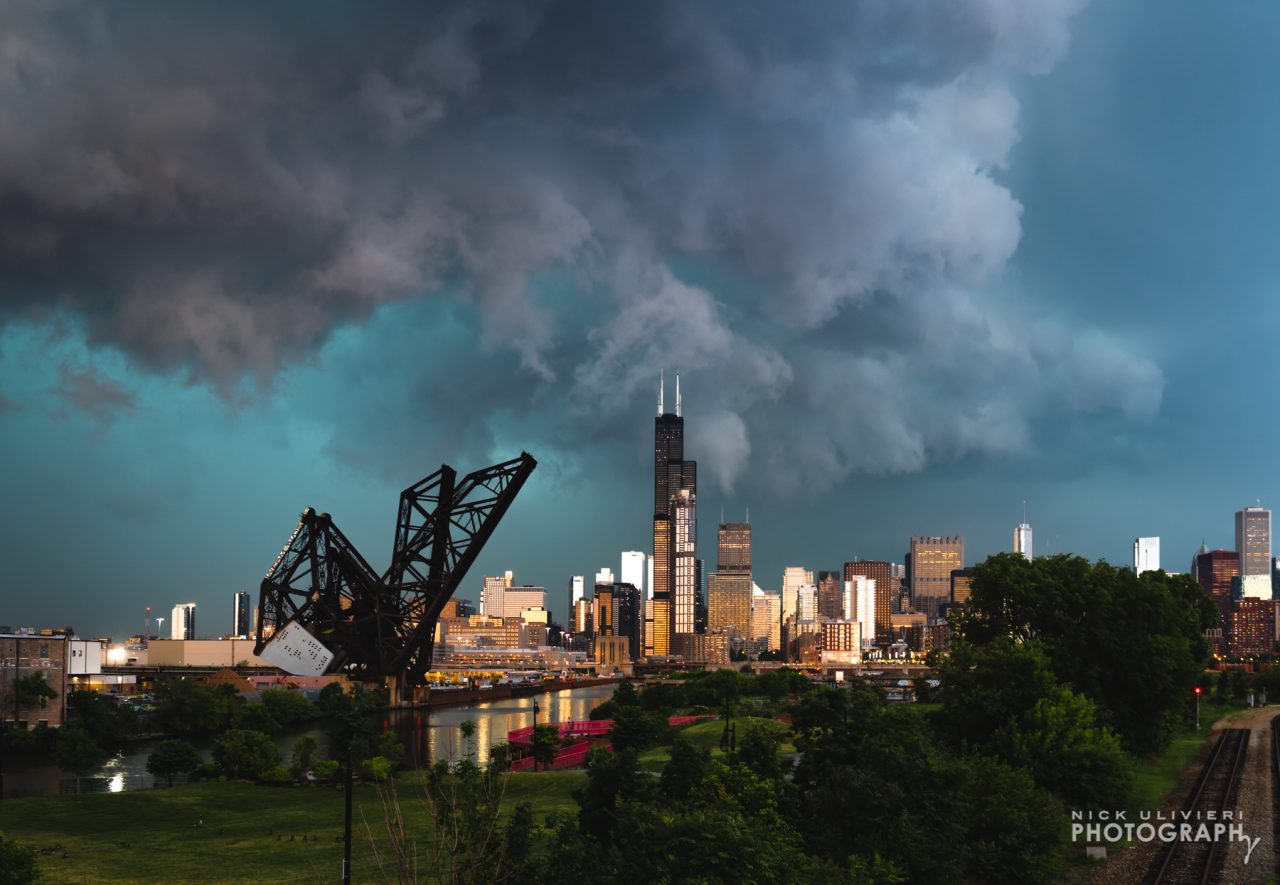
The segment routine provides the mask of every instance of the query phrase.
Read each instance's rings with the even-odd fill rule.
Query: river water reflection
[[[588,719],[591,710],[613,695],[614,685],[598,685],[532,696],[437,710],[396,710],[380,715],[384,727],[395,731],[405,747],[405,763],[412,767],[422,767],[440,759],[456,760],[473,751],[479,763],[488,762],[490,746],[506,741],[509,731],[533,725],[533,703],[539,704],[538,723]],[[134,742],[79,782],[79,792],[113,792],[151,788],[162,783],[146,772],[146,760],[158,741]],[[51,763],[25,765],[9,762],[5,771],[5,796],[73,794],[78,790],[76,778],[63,774]],[[294,744],[305,735],[317,737],[319,758],[334,755],[324,721],[293,728],[276,736],[277,749],[283,762],[287,764]],[[204,759],[210,758],[213,737],[190,739]],[[461,724],[468,720],[475,724],[474,748],[467,745],[462,736]]]

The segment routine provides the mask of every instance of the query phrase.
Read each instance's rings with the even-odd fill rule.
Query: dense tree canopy
[[[1017,554],[997,554],[975,567],[968,613],[955,625],[958,644],[984,645],[1003,640],[1038,642],[1056,679],[1095,702],[1101,722],[1115,730],[1127,750],[1150,754],[1164,747],[1186,708],[1209,652],[1202,631],[1217,624],[1218,611],[1202,588],[1189,576],[1147,571],[1138,577],[1132,571],[1066,554],[1028,560]]]

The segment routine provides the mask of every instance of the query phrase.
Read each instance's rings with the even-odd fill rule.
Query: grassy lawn
[[[60,843],[65,851],[38,858],[46,881],[53,882],[316,882],[341,880],[343,792],[335,788],[270,788],[238,783],[205,783],[158,790],[74,796],[7,799],[0,803],[0,832],[41,849]],[[570,793],[586,780],[583,771],[509,775],[506,780],[505,805],[527,801],[540,821],[548,812],[577,810]],[[382,804],[373,786],[356,786],[353,805],[353,880],[381,879],[374,860],[374,846],[385,850]],[[401,805],[412,831],[425,832],[426,816],[413,774],[397,783]]]
[[[721,756],[720,743],[724,728],[724,720],[710,720],[685,727],[680,733],[689,736],[698,747],[709,750],[713,756]],[[670,759],[670,747],[666,745],[658,745],[642,751],[639,755],[640,769],[650,771],[661,771]],[[748,724],[755,724],[789,734],[788,726],[774,719],[738,716],[734,718],[737,728],[737,738],[741,740]],[[795,753],[795,748],[789,739],[784,739],[780,751],[784,753]]]
[[[1241,705],[1219,705],[1205,704],[1201,710],[1201,730],[1188,727],[1176,732],[1168,748],[1158,756],[1133,761],[1134,788],[1130,811],[1153,810],[1162,807],[1168,794],[1174,789],[1188,768],[1192,765],[1210,733],[1211,724],[1223,716],[1247,708]]]

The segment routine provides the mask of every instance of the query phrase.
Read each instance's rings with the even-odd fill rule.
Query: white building
[[[178,640],[188,640],[195,639],[195,603],[186,603],[173,606],[171,614],[171,639]]]
[[[1031,525],[1024,521],[1015,528],[1014,541],[1014,552],[1022,554],[1028,560],[1033,559],[1033,534]]]
[[[641,591],[643,600],[649,598],[649,585],[647,581],[649,555],[640,551],[623,551],[621,555],[620,583],[629,583]]]
[[[768,651],[776,651],[780,649],[780,595],[775,591],[765,591],[753,583],[752,590],[752,610],[751,614],[752,630],[752,639],[766,639]]]
[[[818,620],[817,595],[817,588],[814,583],[801,584],[797,589],[795,605],[797,619],[804,621],[814,621]],[[783,604],[785,605],[785,595]]]
[[[594,583],[597,584],[606,584],[611,585],[616,582],[614,574],[610,568],[603,567],[596,573]]]
[[[797,595],[799,588],[803,585],[813,584],[813,572],[802,567],[786,567],[783,574],[781,594],[781,617],[784,621],[787,617],[794,617],[797,612]]]
[[[1135,572],[1139,575],[1147,571],[1155,571],[1160,569],[1160,537],[1140,537],[1135,539],[1133,550],[1133,565]]]
[[[514,582],[514,571],[507,571],[501,576],[484,576],[483,581],[480,602],[480,614],[502,617],[502,613],[505,609],[504,598],[506,589],[512,586]]]
[[[501,610],[489,612],[496,616],[506,618],[520,618],[526,609],[546,609],[546,591],[544,587],[526,585],[505,587],[502,596]]]
[[[858,622],[860,626],[862,649],[866,649],[875,647],[875,601],[876,581],[856,574],[851,581],[844,582],[844,619]]]

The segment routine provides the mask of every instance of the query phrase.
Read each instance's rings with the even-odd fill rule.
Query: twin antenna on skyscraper
[[[665,388],[664,371],[660,369],[660,386],[657,410],[657,416],[661,418],[665,413],[664,400]],[[675,416],[680,418],[681,414],[681,397],[679,379],[679,372],[676,375],[676,393]]]

